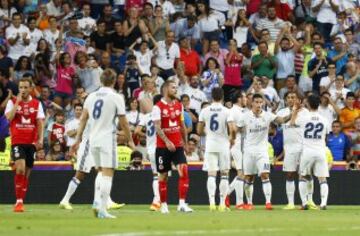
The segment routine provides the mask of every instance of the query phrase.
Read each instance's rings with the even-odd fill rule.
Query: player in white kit
[[[308,193],[307,182],[312,174],[318,178],[320,185],[321,202],[320,207],[321,210],[326,210],[328,194],[329,190],[327,182],[327,177],[329,177],[329,171],[326,158],[326,136],[330,129],[328,126],[328,121],[317,111],[320,103],[320,98],[316,95],[311,95],[307,97],[307,106],[309,110],[308,112],[299,112],[303,109],[297,109],[291,120],[291,125],[299,125],[302,130],[302,145],[303,151],[300,160],[300,171],[299,190],[302,203],[302,210],[308,210]]]
[[[252,107],[250,111],[244,113],[244,114],[238,122],[237,126],[244,129],[246,136],[245,135],[244,146],[243,166],[245,177],[245,184],[244,188],[248,203],[244,207],[244,209],[249,210],[253,209],[252,197],[253,193],[253,187],[252,187],[254,180],[256,174],[260,175],[262,182],[262,186],[266,201],[266,210],[273,210],[271,203],[272,188],[269,177],[270,169],[270,163],[268,151],[268,136],[269,126],[272,121],[278,124],[286,123],[291,119],[291,115],[283,117],[276,116],[275,114],[262,110],[264,99],[261,94],[254,94],[252,98]]]
[[[154,196],[150,209],[152,211],[156,211],[160,210],[160,198],[159,193],[158,174],[156,166],[155,154],[156,148],[156,136],[155,127],[154,123],[152,119],[152,112],[153,104],[157,103],[161,100],[162,96],[161,95],[155,95],[152,102],[148,99],[144,99],[140,101],[144,114],[145,112],[144,119],[139,120],[141,121],[136,128],[135,131],[136,134],[143,135],[143,130],[145,127],[146,142],[146,146],[149,162],[150,160],[153,175],[153,179],[152,186]]]
[[[98,218],[117,218],[107,212],[107,200],[110,194],[115,167],[117,168],[118,163],[116,148],[116,136],[117,126],[115,122],[116,118],[118,118],[120,127],[124,132],[130,142],[129,142],[132,147],[134,146],[128,123],[125,114],[125,103],[123,97],[112,89],[116,81],[116,72],[111,69],[106,69],[101,76],[101,81],[103,85],[100,89],[95,92],[90,94],[85,101],[82,115],[75,143],[73,148],[76,150],[81,140],[82,135],[87,122],[89,121],[91,125],[89,134],[90,144],[90,153],[94,159],[95,165],[101,172],[97,177],[100,184],[100,198],[99,207],[95,206],[96,213]]]
[[[241,129],[237,129],[236,134],[235,144],[233,146],[230,151],[232,159],[233,159],[235,167],[237,171],[237,176],[233,180],[229,186],[228,195],[226,199],[226,203],[227,207],[230,207],[230,197],[231,193],[235,190],[236,196],[236,204],[235,208],[239,210],[243,209],[244,207],[243,195],[244,191],[244,181],[245,177],[243,173],[243,148],[242,146],[244,135],[241,131]],[[242,92],[235,95],[233,102],[233,106],[231,109],[231,113],[236,125],[244,112],[248,111],[247,104],[247,98],[245,93]]]
[[[235,139],[235,130],[232,116],[229,109],[222,105],[223,96],[224,96],[222,88],[214,88],[212,91],[212,95],[213,101],[210,106],[206,107],[200,112],[197,130],[199,135],[203,135],[206,133],[205,155],[204,156],[208,174],[207,187],[209,196],[210,208],[211,211],[216,210],[215,200],[217,171],[220,171],[221,176],[221,180],[219,185],[220,197],[219,211],[224,211],[228,209],[225,204],[225,199],[228,192],[229,183],[228,178],[230,166],[230,143],[233,143]],[[229,139],[228,129],[231,137]]]

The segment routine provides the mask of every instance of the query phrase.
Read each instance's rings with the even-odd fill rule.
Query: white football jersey
[[[282,127],[284,139],[283,138],[284,145],[284,149],[287,151],[291,150],[294,151],[301,151],[302,143],[302,131],[301,127],[297,125],[293,126],[290,125],[290,120],[286,123],[282,124],[281,128]],[[289,107],[287,107],[278,111],[277,116],[280,117],[285,117],[291,114],[291,111]],[[300,111],[299,115],[302,112]]]
[[[231,114],[234,120],[234,123],[236,124],[240,123],[238,122],[243,118],[241,118],[248,109],[246,108],[244,108],[234,104],[232,108],[231,109]],[[241,146],[242,140],[242,138],[245,136],[240,132],[238,131],[236,134],[235,145],[240,146]]]
[[[245,112],[237,124],[238,127],[245,127],[244,152],[267,153],[268,151],[268,135],[269,127],[270,123],[276,119],[276,115],[270,112],[262,111],[259,117],[256,117],[254,113],[250,109],[250,111]]]
[[[328,125],[328,121],[317,111],[316,112],[308,111],[303,112],[299,113],[297,118],[295,124],[300,126],[302,130],[302,143],[304,148],[318,149],[321,148],[326,149],[326,135],[329,133],[330,129]]]
[[[206,142],[206,147],[205,152],[223,152],[224,149],[228,150],[230,147],[229,137],[228,130],[228,123],[233,121],[230,110],[222,105],[221,103],[213,103],[201,111],[199,117],[199,122],[205,122]]]
[[[90,145],[94,147],[100,147],[106,145],[111,144],[116,135],[116,120],[117,116],[121,115],[125,115],[125,105],[123,97],[115,92],[112,88],[102,87],[95,92],[91,93],[86,100],[84,104],[84,108],[86,108],[89,114],[89,122],[91,123],[91,127],[89,136],[90,140]]]
[[[145,127],[146,129],[146,146],[148,154],[155,154],[156,148],[156,134],[155,125],[152,118],[152,114],[151,112],[149,113],[144,115],[143,118],[142,120],[141,118],[139,125]]]

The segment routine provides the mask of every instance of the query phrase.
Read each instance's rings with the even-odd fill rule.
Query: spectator
[[[195,110],[190,108],[190,99],[189,95],[185,94],[181,95],[180,99],[182,103],[184,111],[184,117],[185,125],[188,129],[188,130],[190,134],[193,129],[194,126],[195,128],[198,120],[198,115]]]
[[[61,150],[59,151],[64,151],[66,146],[65,135],[65,125],[64,127],[65,119],[65,115],[63,111],[57,111],[54,117],[55,119],[53,123],[47,127],[47,129],[49,133],[48,139],[48,143],[51,144],[57,142],[59,142],[61,146]]]
[[[144,74],[142,75],[143,81],[143,90],[139,93],[138,100],[140,101],[145,98],[148,98],[152,100],[154,96],[158,94],[155,83],[155,79],[154,81],[148,74]]]
[[[139,112],[139,106],[138,101],[134,98],[130,98],[129,103],[129,110],[126,114],[126,117],[129,123],[129,125],[131,132],[135,132],[134,131],[136,127],[143,118],[143,114]]]
[[[265,76],[270,79],[273,79],[276,72],[277,66],[277,62],[276,57],[269,53],[268,50],[268,44],[263,41],[259,43],[258,48],[260,54],[254,55],[252,59],[251,67],[254,71],[254,75],[259,77],[264,76]]]
[[[185,18],[181,18],[176,21],[170,25],[171,29],[175,34],[175,39],[177,42],[180,38],[185,37],[189,39],[190,41],[191,47],[194,48],[195,46],[199,41],[201,37],[200,36],[200,28],[197,22],[196,16],[190,15]]]
[[[347,49],[343,43],[341,38],[337,37],[338,38],[335,38],[333,42],[334,46],[334,50],[330,50],[328,53],[328,57],[333,61],[336,63],[336,73],[339,74],[344,66],[345,66],[348,60],[348,54]]]
[[[64,133],[65,135],[67,151],[71,149],[69,148],[75,143],[76,139],[77,130],[79,126],[80,122],[80,118],[82,114],[83,106],[80,104],[76,104],[74,107],[75,112],[75,116],[73,119],[69,120],[65,123],[65,131]]]
[[[206,62],[205,65],[204,70],[202,74],[201,83],[203,88],[202,90],[205,94],[208,100],[211,100],[212,97],[211,94],[212,89],[216,87],[222,87],[224,83],[224,77],[220,70],[220,67],[217,61],[213,58],[209,58]]]
[[[123,24],[124,30],[124,34],[127,39],[126,44],[127,47],[131,46],[130,45],[144,34],[147,33],[147,28],[143,20],[141,20],[139,16],[138,9],[134,7],[129,8],[128,17],[124,22]]]
[[[197,152],[197,141],[195,139],[191,138],[188,141],[188,147],[186,151],[185,150],[185,155],[188,162],[195,162],[200,161],[200,158]]]
[[[251,80],[253,76],[253,72],[251,68],[252,54],[251,47],[249,44],[245,43],[244,43],[241,48],[241,54],[243,55],[243,59],[242,64],[241,73],[243,81],[243,89],[246,90],[250,87],[251,83]]]
[[[50,0],[46,5],[47,9],[47,13],[48,15],[56,17],[56,20],[59,20],[63,18],[64,16],[62,12],[62,0]]]
[[[133,151],[130,158],[131,160],[130,164],[127,168],[127,170],[134,171],[143,170],[144,168],[143,163],[142,165],[143,155],[141,152],[137,151]]]
[[[152,1],[153,6],[159,5],[161,6],[163,10],[163,14],[165,18],[169,18],[176,12],[174,6],[172,2],[167,0],[150,0],[151,3]]]
[[[44,36],[44,38],[50,45],[51,52],[56,52],[56,48],[55,41],[58,39],[62,40],[62,34],[60,34],[60,30],[58,28],[57,21],[55,16],[50,16],[49,19],[49,28],[44,31],[43,30]]]
[[[348,133],[353,131],[354,129],[354,125],[355,119],[359,117],[360,115],[360,110],[354,107],[355,98],[355,94],[352,92],[348,92],[346,96],[345,105],[346,106],[342,109],[340,114],[339,115],[339,119],[342,124],[342,125],[344,132],[348,134]]]
[[[245,9],[239,9],[237,13],[237,15],[234,21],[234,24],[231,22],[233,25],[233,36],[237,43],[237,48],[241,48],[242,45],[248,41],[248,36],[249,32],[253,33],[254,31],[250,23],[246,17],[246,13]]]
[[[144,40],[141,40],[141,38],[137,39],[130,47],[129,49],[133,51],[133,53],[136,57],[137,62],[139,66],[140,72],[144,74],[151,74],[150,68],[152,59],[158,47],[157,43],[151,34],[148,34],[148,37],[151,41],[152,46],[153,44],[153,49],[149,49],[149,42]],[[134,50],[135,45],[139,44],[139,40],[140,42],[140,51]]]
[[[341,161],[349,159],[347,157],[349,153],[351,145],[351,143],[349,139],[346,134],[342,132],[342,129],[341,122],[337,120],[335,120],[332,124],[332,132],[327,136],[326,143],[332,154],[334,161]]]
[[[190,78],[189,79],[189,84],[186,85],[184,90],[183,93],[189,95],[190,99],[190,108],[195,110],[197,114],[199,114],[201,109],[201,104],[207,100],[205,93],[199,88],[199,77],[195,76],[194,76]]]
[[[91,7],[90,4],[86,3],[82,5],[82,18],[78,20],[79,28],[86,36],[90,36],[92,32],[96,30],[96,21],[90,15],[91,11]]]
[[[45,149],[42,148],[42,149],[37,150],[36,153],[36,161],[46,161],[46,154]]]
[[[43,35],[42,31],[37,28],[36,27],[36,18],[30,17],[29,17],[27,21],[28,25],[30,40],[30,42],[26,50],[26,55],[31,56],[32,59],[34,55],[35,55],[37,47],[38,42],[43,36]]]
[[[11,80],[13,79],[14,75],[14,67],[12,59],[7,56],[7,49],[5,45],[0,45],[0,70],[1,70],[5,71],[3,72],[10,76]]]
[[[54,78],[55,70],[55,69],[51,63],[50,64],[50,59],[47,55],[43,53],[40,53],[35,56],[34,63],[34,72],[35,80],[38,84],[43,85],[45,85],[52,89],[56,88],[56,82]]]
[[[9,99],[11,99],[13,95],[16,96],[17,96],[18,92],[18,88],[17,84],[10,80],[9,76],[6,71],[7,70],[0,70],[0,100],[1,102],[0,107],[0,111],[4,111],[6,107],[6,105]]]
[[[258,30],[258,35],[262,29],[268,29],[270,34],[270,40],[273,42],[275,42],[277,37],[281,30],[285,25],[285,22],[279,18],[278,18],[276,14],[276,10],[274,6],[268,6],[267,18],[261,20],[257,26],[256,27],[257,32]]]
[[[106,35],[106,24],[104,21],[100,20],[98,20],[97,23],[97,30],[93,32],[90,36],[91,42],[91,46],[96,50],[96,54],[99,55],[103,52],[106,51],[110,51],[110,37],[107,33]]]
[[[13,14],[17,12],[17,11],[13,6],[12,8],[11,4],[9,0],[3,0],[1,1],[0,2],[0,28],[5,28],[9,26],[10,25]]]
[[[200,57],[196,51],[191,48],[190,42],[188,38],[184,37],[179,40],[180,52],[180,61],[182,61],[184,65],[185,73],[185,75],[191,77],[191,76],[195,76],[200,74],[202,69],[202,63]]]
[[[126,102],[128,101],[130,92],[127,86],[127,83],[124,74],[119,74],[114,88],[117,92],[123,95]]]
[[[48,108],[54,108],[57,110],[62,110],[62,107],[58,105],[51,100],[50,99],[51,92],[49,87],[46,85],[42,86],[41,85],[41,89],[40,93],[37,98],[39,99],[43,106],[43,110],[46,112]]]
[[[262,76],[261,78],[262,84],[262,88],[261,92],[264,96],[266,101],[267,101],[266,109],[268,109],[274,112],[276,111],[279,105],[280,101],[280,99],[275,88],[271,86],[269,82],[270,82],[269,78]]]
[[[320,105],[318,109],[319,113],[323,115],[323,116],[327,119],[328,123],[329,128],[335,119],[336,120],[341,111],[337,106],[334,101],[333,101],[329,92],[326,91],[322,93],[320,99]]]
[[[159,76],[159,72],[160,72],[159,68],[155,65],[153,65],[150,67],[151,73],[151,78],[155,81],[156,87],[158,92],[160,93],[161,87],[164,82],[163,78]],[[181,63],[179,63],[178,66],[183,64]]]
[[[336,71],[336,64],[333,62],[329,62],[328,65],[327,70],[328,68],[328,75],[324,77],[321,78],[320,83],[320,93],[322,93],[326,91],[333,90],[335,89]]]
[[[118,166],[117,170],[126,170],[126,166],[127,168],[130,164],[131,160],[131,153],[133,152],[131,148],[128,147],[128,141],[126,138],[124,131],[118,131],[117,134],[117,148]]]
[[[27,26],[26,26],[20,23],[22,22],[22,17],[20,13],[14,13],[12,16],[12,22],[11,26],[7,27],[5,32],[6,36],[6,40],[8,41],[9,47],[9,53],[8,55],[15,63],[24,52],[26,48],[30,43],[30,32]]]
[[[14,69],[14,82],[18,83],[18,81],[24,76],[22,75],[28,74],[32,74],[33,76],[33,72],[31,64],[30,58],[26,56],[21,56],[17,61],[17,62]]]
[[[346,66],[346,72],[344,75],[345,80],[345,84],[351,91],[355,93],[359,91],[360,87],[360,70],[354,62],[348,62]]]
[[[349,157],[348,162],[350,162],[352,161],[356,163],[356,165],[360,157],[360,117],[359,117],[355,119],[354,124],[355,128],[353,132],[350,133],[351,143],[351,153]]]
[[[250,16],[249,21],[252,25],[252,26],[256,28],[260,21],[267,18],[267,5],[264,1],[264,3],[260,3],[262,4],[260,5],[258,11],[253,13],[254,14],[249,14],[249,12],[247,12]],[[249,4],[252,4],[250,3],[254,1],[250,1]]]
[[[108,36],[114,32],[114,24],[116,20],[112,15],[112,10],[113,12],[112,6],[109,4],[108,4],[104,6],[102,13],[103,13],[99,20],[105,22],[105,31]]]
[[[204,60],[205,62],[211,57],[216,59],[220,66],[221,72],[224,72],[225,66],[225,62],[226,56],[228,53],[228,51],[229,50],[220,48],[220,47],[219,43],[217,39],[213,39],[215,40],[211,40],[209,46],[210,44],[210,49],[208,53],[205,56]]]
[[[315,20],[311,5],[312,5],[312,1],[310,0],[300,0],[300,4],[299,1],[296,1],[296,5],[294,9],[294,14],[297,19],[302,18],[309,22],[311,22]]]
[[[271,122],[269,129],[269,134],[268,141],[272,146],[274,150],[274,162],[272,163],[276,163],[283,160],[284,156],[284,150],[283,139],[284,139],[282,131],[277,128],[276,124],[272,123]]]
[[[134,55],[130,54],[127,58],[127,60],[124,72],[127,86],[130,90],[130,94],[133,94],[134,91],[140,87],[140,77],[141,73],[139,69],[139,66]]]
[[[62,146],[60,142],[58,141],[56,141],[50,144],[50,149],[48,153],[45,158],[47,162],[48,161],[61,161],[65,160],[65,155],[63,151],[62,150]]]
[[[360,59],[360,47],[359,43],[355,41],[353,33],[354,32],[350,29],[346,29],[344,32],[345,37],[346,39],[345,48],[348,48],[348,52],[355,56],[355,58]]]
[[[170,31],[170,24],[168,19],[163,17],[163,10],[161,5],[156,5],[154,11],[154,17],[150,23],[149,26],[150,33],[151,33],[155,40],[156,41],[161,41],[165,40],[167,31]]]
[[[50,17],[47,12],[47,9],[46,4],[41,4],[39,7],[39,16],[36,20],[36,26],[40,29],[38,30],[44,31],[44,30],[49,28],[49,17]]]
[[[274,7],[276,12],[276,16],[281,19],[285,21],[289,21],[293,23],[295,23],[295,18],[292,9],[286,1],[285,2],[280,0],[274,0],[270,1],[269,5]]]
[[[350,90],[344,87],[344,76],[342,75],[337,75],[335,81],[335,89],[330,89],[329,93],[330,92],[332,100],[334,100],[337,106],[341,109],[345,107],[345,101],[347,93],[351,91]]]

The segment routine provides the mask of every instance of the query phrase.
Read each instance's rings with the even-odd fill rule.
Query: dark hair
[[[309,95],[307,98],[307,101],[310,107],[310,108],[315,110],[318,109],[318,108],[320,104],[320,97],[318,95],[314,94],[311,94],[313,95]]]
[[[153,10],[154,7],[152,3],[150,2],[145,2],[147,3],[143,3],[145,4],[143,5],[145,9],[145,6],[150,6]]]
[[[65,56],[67,55],[71,56],[70,55],[68,52],[65,52],[61,53],[59,60],[60,65],[63,67],[65,66],[64,63]]]
[[[323,44],[319,42],[315,42],[313,45],[313,48],[315,48],[315,46],[321,46],[319,47],[323,48]]]
[[[346,99],[351,98],[349,97],[355,98],[355,93],[353,92],[348,92],[346,95]]]
[[[337,123],[341,125],[339,126],[342,126],[342,122],[341,124],[340,120],[335,120],[331,123],[333,124]]]
[[[216,68],[220,68],[220,66],[217,60],[213,57],[209,57],[205,63],[205,67],[204,67],[203,71],[205,71],[209,70],[209,66],[208,65],[210,61],[214,61],[215,65],[216,63]]]
[[[203,4],[205,7],[205,13],[208,18],[209,14],[210,16],[211,10],[208,3],[207,2],[203,0],[199,0],[197,3],[197,9],[199,4]]]
[[[289,38],[285,37],[283,37],[280,42],[286,41],[290,42]]]
[[[214,88],[213,88],[211,92],[213,100],[217,102],[222,100],[224,96],[224,93],[222,88],[216,87]]]
[[[268,47],[268,43],[265,41],[261,41],[258,43],[258,47],[262,44],[266,45],[267,49]]]
[[[352,29],[350,28],[346,29],[344,32],[344,34],[350,32],[353,34],[354,33]]]
[[[36,18],[32,16],[29,16],[27,19],[27,23],[28,23],[33,20],[37,21],[36,20]]]
[[[83,108],[83,105],[81,103],[77,103],[73,106],[75,110],[76,107],[80,107]]]
[[[28,63],[27,61],[27,65],[25,69],[28,70],[32,70],[30,59],[29,57],[25,56],[21,56],[18,60],[15,66],[15,68],[13,69],[17,71],[21,69],[21,64],[24,59],[27,59]]]
[[[294,94],[298,97],[299,97],[297,92],[293,91],[289,91],[285,93],[284,98],[285,100],[290,94]]]
[[[253,101],[258,98],[263,99],[264,99],[262,95],[258,93],[255,93],[254,95],[253,93],[252,100]]]
[[[201,108],[202,110],[205,106],[211,104],[209,102],[205,101],[206,102],[202,102],[201,104]]]
[[[241,99],[243,97],[243,93],[240,91],[236,91],[233,95],[231,101],[233,104],[237,103],[240,97]]]
[[[187,94],[182,94],[180,97],[181,102],[184,98],[186,98],[190,99],[190,96]]]
[[[22,15],[18,12],[14,12],[16,13],[13,13],[12,18],[13,20],[15,16],[19,16],[20,18],[21,19],[22,19]],[[12,7],[10,6],[9,6],[10,8]]]
[[[132,160],[137,157],[141,157],[139,158],[143,159],[143,154],[139,151],[136,150],[132,152],[131,155],[131,160]]]
[[[153,104],[157,104],[162,98],[162,95],[158,94],[154,96],[153,99]]]

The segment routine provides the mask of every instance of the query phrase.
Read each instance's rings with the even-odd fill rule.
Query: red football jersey
[[[10,123],[10,127],[11,141],[12,145],[19,144],[35,144],[37,141],[37,119],[43,119],[45,118],[41,103],[36,99],[30,97],[30,101],[26,102],[20,102],[17,110],[14,117]],[[8,102],[5,113],[8,113],[13,107],[16,102],[16,97]]]
[[[65,126],[61,124],[55,123],[53,123],[51,128],[50,139],[51,142],[58,141],[59,141],[61,145],[65,145],[65,138],[64,140],[65,132]]]
[[[181,125],[183,121],[183,109],[182,104],[178,101],[174,101],[170,104],[162,100],[155,105],[154,109],[154,113],[153,119],[156,120],[160,119],[161,123],[161,127],[163,131],[169,140],[177,147],[183,147],[183,141],[181,131]],[[167,148],[164,142],[157,134],[157,148]]]

